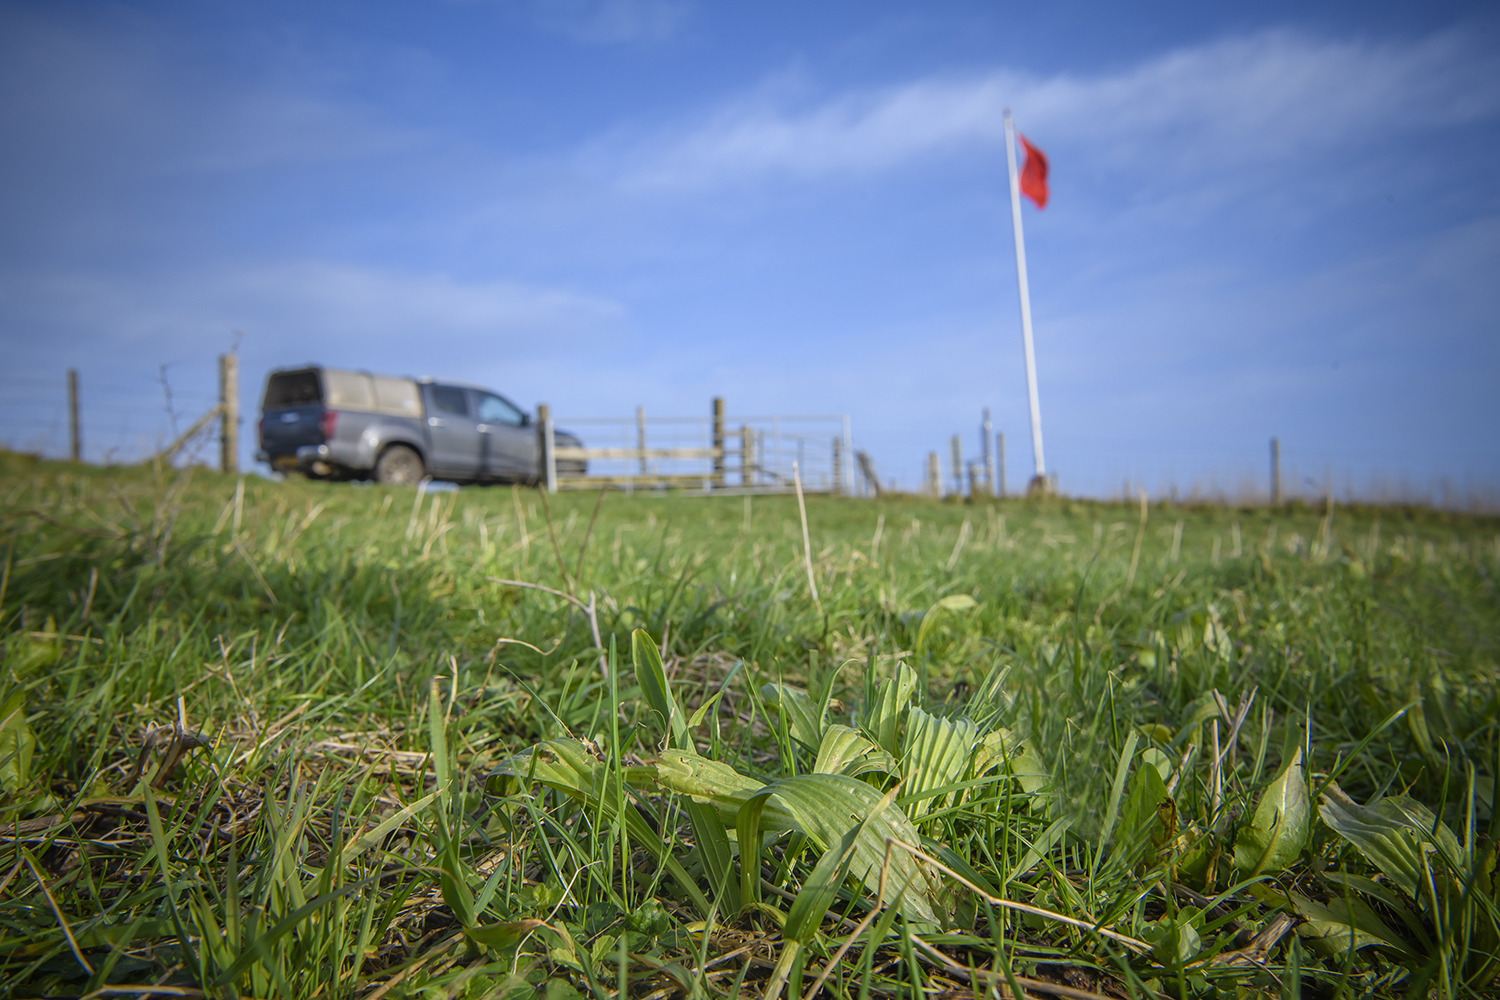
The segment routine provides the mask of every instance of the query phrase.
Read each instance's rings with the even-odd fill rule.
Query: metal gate
[[[627,490],[672,488],[698,492],[770,493],[793,490],[794,470],[806,492],[852,493],[854,476],[849,415],[727,415],[722,398],[714,399],[711,415],[700,417],[649,416],[639,406],[634,417],[552,417],[549,406],[539,406],[539,428],[542,438],[542,477],[549,491],[611,487]],[[554,428],[560,424],[583,440],[584,447],[558,446]],[[559,474],[559,462],[586,461],[588,473],[582,476]]]

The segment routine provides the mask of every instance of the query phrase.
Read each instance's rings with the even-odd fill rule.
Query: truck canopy
[[[331,369],[308,369],[274,372],[268,379],[263,408],[268,410],[320,404],[329,409],[360,411],[392,416],[421,417],[422,408],[417,384],[410,379]]]

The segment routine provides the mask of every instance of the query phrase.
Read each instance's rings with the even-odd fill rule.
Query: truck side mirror
[[[532,419],[529,413],[521,413],[521,426],[525,427],[532,425]]]

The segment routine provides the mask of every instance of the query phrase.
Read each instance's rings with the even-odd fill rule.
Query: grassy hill
[[[806,499],[808,550],[796,498],[556,494],[507,487],[430,493],[142,468],[113,470],[16,460],[0,465],[0,642],[0,990],[14,996],[76,996],[157,983],[187,995],[548,997],[1034,995],[1039,996],[1494,995],[1500,931],[1495,872],[1500,521],[1414,509],[1151,507],[1069,502]]]

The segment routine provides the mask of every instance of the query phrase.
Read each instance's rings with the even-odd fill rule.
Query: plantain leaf
[[[956,613],[971,610],[978,606],[978,602],[969,594],[953,594],[940,599],[922,616],[914,646],[914,656],[920,659],[928,633],[939,618],[939,612],[945,611]]]
[[[1071,821],[1067,816],[1056,820],[1030,843],[1026,852],[1013,868],[1007,873],[1006,882],[1025,876],[1061,841],[1069,829]],[[1022,843],[1026,842],[1024,838],[1018,838]]]
[[[741,849],[751,856],[741,859],[744,877],[738,885],[733,874],[733,857],[725,826],[735,824],[745,803],[765,786],[762,782],[740,775],[726,764],[683,751],[666,750],[660,754],[655,766],[656,781],[662,788],[689,797],[688,812],[709,878],[722,911],[733,914],[745,903],[758,900],[759,881],[748,876],[758,870],[758,842],[741,840]]]
[[[778,683],[771,683],[763,686],[759,694],[768,706],[776,708],[786,721],[787,730],[791,737],[810,750],[817,751],[821,743],[824,719],[823,714],[805,691]]]
[[[737,838],[740,850],[742,885],[742,899],[747,904],[760,901],[760,871],[762,814],[771,790],[763,786],[760,790],[748,795],[736,814]]]
[[[442,898],[463,928],[471,928],[477,923],[476,902],[459,858],[457,841],[449,839],[439,856],[439,879]]]
[[[1175,763],[1172,758],[1153,747],[1149,747],[1140,754],[1143,763],[1151,764],[1158,772],[1161,781],[1165,782],[1170,779],[1172,773],[1175,769]]]
[[[378,825],[347,844],[339,855],[340,864],[347,866],[359,855],[382,842],[387,834],[438,799],[441,793],[434,791],[406,806],[385,819]]]
[[[1220,704],[1222,697],[1215,688],[1203,693],[1186,708],[1186,719],[1173,740],[1173,745],[1181,745],[1185,743],[1201,743],[1202,741],[1197,731],[1202,724],[1222,714]]]
[[[659,754],[655,766],[656,777],[661,786],[671,791],[691,797],[695,802],[714,805],[721,821],[727,825],[735,824],[740,809],[750,797],[765,787],[764,782],[740,774],[727,764],[684,751],[668,751]]]
[[[633,803],[622,799],[620,785],[610,773],[605,763],[593,755],[578,740],[561,738],[537,744],[503,762],[486,777],[486,790],[491,794],[507,794],[512,784],[535,781],[575,799],[587,807],[589,812],[618,820],[636,843],[651,853],[682,887],[698,910],[706,915],[711,908],[707,899],[679,861],[672,855],[670,845],[649,825]],[[655,768],[626,768],[625,783],[632,785],[655,778]]]
[[[659,727],[667,746],[688,747],[688,734],[684,715],[676,703],[668,685],[659,651],[652,637],[643,628],[632,631],[632,649],[636,678],[649,707],[659,718]]]
[[[716,695],[702,706],[690,721],[684,721],[684,715],[671,693],[656,644],[644,630],[636,629],[632,634],[632,651],[636,678],[653,712],[663,720],[667,746],[694,749],[689,730],[700,722],[705,712],[717,699]],[[740,907],[739,889],[733,877],[732,849],[723,826],[709,805],[695,800],[690,802],[687,809],[698,851],[716,899],[727,913],[737,913]]]
[[[1171,799],[1159,771],[1152,763],[1143,763],[1131,777],[1115,840],[1120,850],[1126,852],[1131,862],[1139,868],[1148,868],[1154,863],[1156,855],[1152,845],[1169,845],[1176,831],[1164,829],[1160,806]]]
[[[1323,904],[1291,890],[1283,895],[1275,890],[1268,889],[1259,895],[1268,901],[1275,900],[1284,902],[1306,921],[1297,927],[1297,933],[1324,954],[1333,956],[1374,946],[1384,947],[1405,958],[1414,957],[1408,945],[1382,921],[1370,906],[1358,897],[1334,898]]]
[[[1010,729],[998,727],[985,733],[974,752],[973,759],[973,773],[978,776],[986,773],[990,770],[1007,762],[1018,750],[1021,740]]]
[[[719,700],[724,693],[722,689],[699,705],[690,718],[687,725],[690,730],[700,725],[707,714]]]
[[[16,795],[29,783],[31,762],[35,746],[35,737],[25,718],[23,692],[15,691],[0,704],[0,789],[9,795]]]
[[[1194,910],[1182,910],[1176,919],[1164,917],[1148,926],[1143,937],[1153,945],[1153,954],[1157,961],[1169,968],[1178,968],[1196,956],[1202,949],[1201,937],[1193,925],[1198,916]]]
[[[870,771],[891,774],[900,773],[896,760],[889,754],[852,728],[839,724],[832,724],[824,732],[813,771],[817,773],[843,773],[855,778]]]
[[[1295,861],[1307,842],[1311,827],[1311,804],[1306,780],[1301,765],[1301,751],[1300,746],[1279,774],[1264,791],[1249,825],[1243,828],[1236,839],[1234,850],[1234,865],[1252,877],[1266,871],[1283,871]]]
[[[826,851],[806,878],[788,910],[781,934],[789,941],[806,945],[815,935],[818,927],[837,896],[838,890],[847,877],[854,843],[860,832],[859,826],[850,829],[841,843]]]
[[[599,777],[599,761],[579,741],[560,738],[537,744],[499,764],[486,778],[486,787],[490,794],[502,795],[511,793],[511,779],[523,782],[533,780],[577,798],[590,796]]]
[[[917,684],[916,673],[902,661],[894,676],[881,682],[867,711],[863,726],[864,733],[879,746],[894,756],[900,753],[900,727],[912,703]]]
[[[1424,710],[1424,701],[1419,680],[1413,678],[1410,685],[1410,699],[1412,704],[1406,715],[1408,726],[1419,749],[1431,764],[1437,764],[1441,759],[1432,741]]]
[[[930,714],[917,707],[911,707],[908,719],[908,725],[901,766],[904,778],[903,789],[908,815],[916,822],[933,809],[937,799],[923,794],[957,782],[963,779],[978,739],[977,725],[967,719],[944,719]]]
[[[1345,894],[1351,892],[1356,892],[1376,898],[1397,913],[1406,908],[1406,904],[1397,892],[1393,891],[1389,885],[1367,878],[1341,872],[1325,872],[1323,878],[1332,893]]]
[[[439,693],[438,677],[433,677],[430,681],[428,709],[429,743],[436,785],[440,793],[446,792],[451,776],[449,765],[445,720]]]
[[[494,950],[503,954],[515,949],[525,936],[538,928],[547,926],[544,921],[537,919],[525,919],[517,921],[464,927],[464,933],[477,944]]]
[[[1044,791],[1050,782],[1051,774],[1028,740],[1022,743],[1008,759],[1008,767],[1010,774],[1014,777],[1024,793],[1034,795]]]
[[[850,854],[849,873],[873,891],[877,889],[888,836],[916,847],[922,843],[914,827],[900,810],[876,809],[883,797],[877,789],[848,775],[816,774],[799,775],[767,784],[739,774],[726,764],[683,752],[665,750],[656,761],[656,773],[662,787],[716,807],[723,823],[738,826],[745,903],[758,898],[757,862],[760,833],[793,830],[806,834],[821,850],[839,844],[854,825],[864,824]],[[912,918],[936,923],[934,903],[939,886],[936,875],[903,850],[892,850],[887,886],[899,886],[912,879],[905,899]]]
[[[1450,867],[1459,868],[1463,853],[1455,836],[1428,808],[1406,796],[1385,797],[1365,806],[1355,803],[1336,784],[1329,787],[1320,804],[1319,814],[1324,822],[1352,844],[1377,868],[1411,898],[1423,898],[1419,890],[1423,882],[1424,852],[1436,852],[1445,856]]]
[[[939,600],[935,606],[952,611],[959,611],[970,610],[978,607],[978,602],[971,596],[967,594],[953,594]]]
[[[836,846],[831,845],[806,879],[788,911],[782,932],[787,939],[805,944],[811,941],[848,873],[859,841],[865,829],[889,809],[896,796],[898,786],[885,794],[871,811],[858,823],[850,827]]]
[[[734,877],[733,852],[725,829],[713,805],[688,799],[686,806],[703,866],[708,875],[715,899],[724,913],[731,914],[737,913],[742,905],[739,886]]]
[[[763,802],[760,826],[764,829],[794,829],[806,835],[822,851],[842,848],[845,836],[858,827],[858,833],[849,848],[848,872],[874,894],[878,890],[882,868],[886,867],[886,841],[890,838],[915,847],[922,843],[917,832],[902,812],[882,806],[885,797],[870,785],[845,775],[805,774],[777,780],[753,797]],[[938,924],[936,900],[940,884],[935,872],[904,850],[891,849],[886,877],[887,893],[910,882],[902,903],[909,920]],[[740,829],[742,839],[746,829],[742,818]],[[747,848],[741,839],[742,858]]]
[[[1108,841],[1118,817],[1120,804],[1129,772],[1129,766],[1135,755],[1135,749],[1140,735],[1133,729],[1127,733],[1125,745],[1120,754],[1117,762],[1116,773],[1107,804],[1100,835],[1099,848],[1101,852]]]

